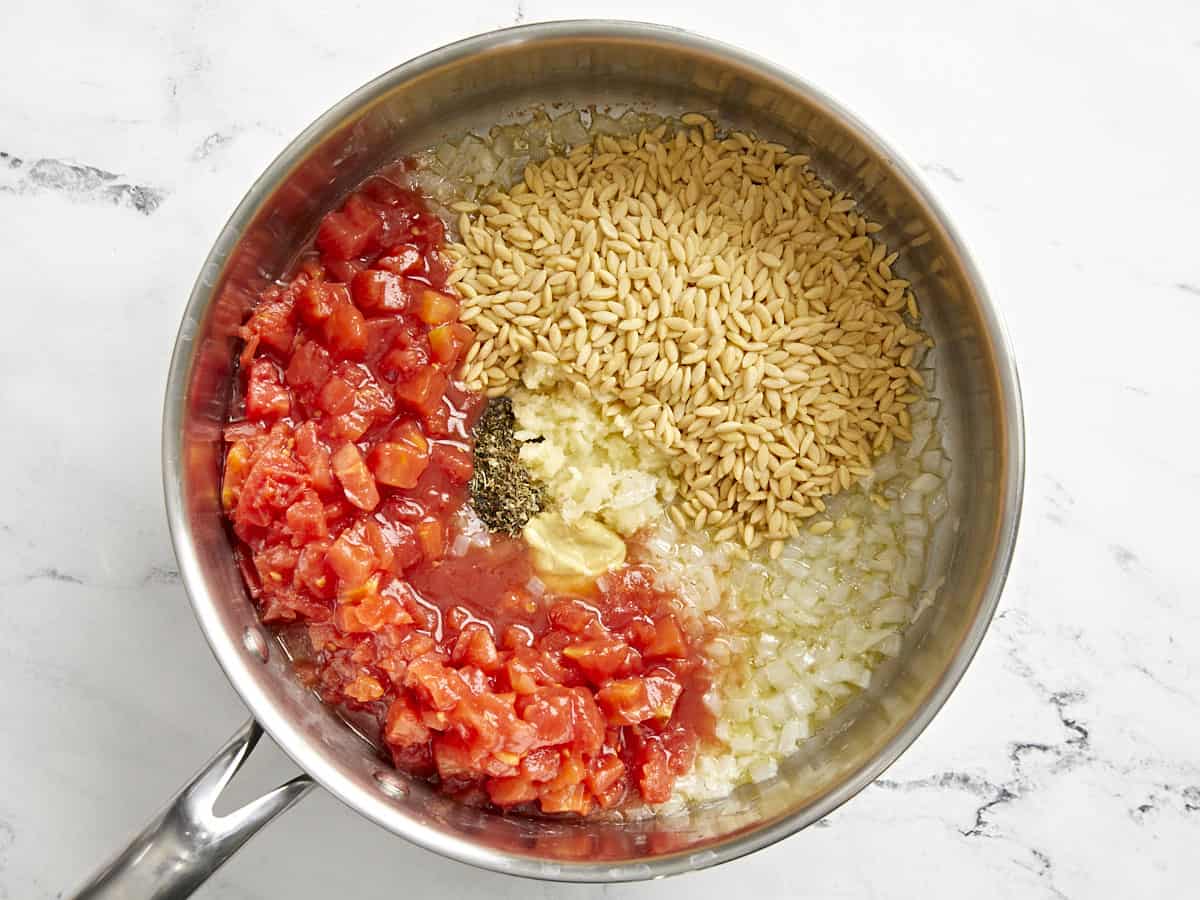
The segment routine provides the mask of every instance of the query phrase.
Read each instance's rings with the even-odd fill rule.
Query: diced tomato
[[[391,569],[399,573],[418,563],[422,557],[422,551],[415,532],[409,525],[381,516],[377,516],[381,536],[391,555]]]
[[[371,511],[379,504],[379,497],[374,478],[367,466],[357,446],[350,442],[346,442],[334,452],[331,460],[333,471],[341,485],[348,500],[360,509]]]
[[[326,280],[326,271],[316,251],[310,251],[302,256],[297,265],[296,275],[292,284],[297,287],[311,281],[319,281]]]
[[[264,528],[283,516],[284,512],[300,495],[307,485],[307,473],[303,466],[286,451],[286,442],[291,431],[281,424],[277,424],[263,446],[255,453],[250,463],[250,469],[238,490],[236,506],[231,514],[237,534],[245,541],[254,534],[254,528]]]
[[[246,369],[251,365],[259,349],[260,339],[257,334],[251,334],[246,337],[241,353],[238,358],[238,363],[241,368]]]
[[[244,440],[257,444],[259,439],[266,435],[269,429],[264,423],[244,420],[229,423],[223,430],[224,439],[231,444]]]
[[[353,586],[364,584],[375,567],[376,560],[362,533],[356,529],[347,529],[333,542],[326,554],[326,562],[342,583]]]
[[[295,432],[295,454],[307,467],[312,485],[319,493],[330,493],[335,487],[329,448],[319,440],[315,424],[311,420],[303,423]]]
[[[530,750],[523,758],[521,762],[521,773],[532,782],[540,783],[549,781],[557,775],[559,768],[561,755],[560,751],[552,747],[549,746]]]
[[[492,683],[488,675],[473,665],[463,664],[458,670],[467,684],[472,694],[479,695],[492,692]],[[505,703],[509,702],[505,697]]]
[[[612,786],[620,782],[624,776],[626,767],[618,756],[612,753],[595,757],[588,763],[586,779],[589,788],[595,796],[600,797],[606,794]]]
[[[348,260],[326,259],[327,281],[345,284],[349,284],[357,273],[363,270],[364,265],[361,261],[353,259]]]
[[[388,442],[398,443],[408,448],[417,455],[426,458],[430,456],[430,443],[419,425],[415,420],[406,418],[398,421],[392,425],[387,434]]]
[[[437,643],[427,634],[419,632],[410,632],[401,639],[396,646],[396,654],[407,663],[417,659],[433,659],[437,657]]]
[[[695,731],[679,723],[668,724],[664,731],[659,732],[659,736],[668,752],[670,759],[669,767],[671,772],[677,776],[685,774],[691,770],[694,764],[697,753],[699,739]]]
[[[453,269],[453,263],[446,254],[437,250],[430,250],[425,257],[425,274],[427,279],[434,288],[441,289],[445,288],[449,276]]]
[[[318,326],[324,324],[330,317],[335,307],[350,302],[350,295],[345,285],[318,281],[313,281],[300,287],[297,292],[297,306],[301,318],[307,326]]]
[[[398,382],[395,387],[395,398],[407,408],[419,414],[423,415],[437,408],[445,391],[448,381],[445,375],[439,370],[432,367],[426,367],[411,375],[407,380]]]
[[[541,686],[561,684],[569,678],[569,672],[548,654],[531,648],[513,651],[513,655],[506,663],[506,671],[512,690],[520,694],[532,694],[537,692]]]
[[[397,206],[409,197],[409,193],[388,178],[381,176],[375,176],[364,183],[360,189],[361,193],[371,200],[381,205],[392,206]]]
[[[477,622],[472,622],[462,630],[452,652],[451,661],[458,665],[470,665],[478,667],[482,672],[495,672],[500,666],[501,660],[492,635],[485,626]]]
[[[325,537],[328,533],[324,516],[324,509],[316,493],[312,491],[306,491],[298,500],[288,507],[286,514],[286,522],[295,542],[304,542]]]
[[[599,684],[612,677],[631,673],[640,667],[640,655],[624,641],[611,637],[606,637],[576,642],[563,650],[563,655],[576,664],[590,681]]]
[[[419,347],[411,346],[395,348],[386,353],[380,363],[380,371],[387,378],[403,380],[407,380],[429,363],[428,357],[424,350]]]
[[[569,599],[555,603],[549,610],[550,621],[555,627],[574,634],[602,636],[605,630],[601,624],[597,610],[593,607],[579,600]]]
[[[324,327],[325,340],[331,352],[346,358],[359,358],[365,353],[368,337],[365,320],[362,314],[352,303],[344,302],[335,305]]]
[[[653,639],[643,648],[642,653],[646,659],[675,658],[684,658],[687,654],[685,640],[676,620],[672,617],[666,617],[655,622]]]
[[[298,552],[290,546],[278,544],[267,547],[254,555],[254,562],[264,593],[274,593],[292,583],[292,575],[298,560]]]
[[[597,579],[549,579],[534,593],[529,549],[522,541],[494,534],[486,544],[463,540],[463,511],[473,473],[474,425],[487,400],[451,378],[474,340],[448,282],[452,263],[443,251],[444,226],[411,190],[379,177],[368,181],[320,224],[315,250],[303,254],[291,283],[268,287],[241,332],[242,392],[234,409],[247,417],[228,426],[221,499],[237,538],[234,554],[262,620],[296,629],[309,640],[295,662],[298,677],[328,702],[354,712],[356,724],[374,722],[396,765],[414,776],[438,776],[441,790],[466,803],[512,808],[537,803],[545,814],[586,815],[593,808],[613,809],[631,795],[656,804],[671,796],[675,778],[689,770],[710,718],[702,700],[708,684],[694,646],[675,615],[676,597],[658,588],[651,568],[631,565]],[[595,849],[587,834],[575,852],[583,856]]]
[[[411,203],[405,202],[396,206],[386,209],[384,213],[384,227],[379,239],[379,243],[384,255],[390,255],[395,248],[401,248],[412,243],[413,239],[412,228],[418,222],[417,211]],[[419,251],[424,252],[420,246]]]
[[[653,718],[669,718],[682,689],[678,682],[667,674],[646,677],[634,677],[609,681],[597,692],[596,699],[611,723],[619,725],[631,725]]]
[[[317,400],[320,409],[328,415],[339,415],[350,411],[354,407],[355,392],[353,387],[340,377],[335,376],[327,381],[321,390]]]
[[[405,312],[412,304],[414,296],[423,287],[420,283],[389,271],[383,271],[376,269],[369,269],[358,273],[354,278],[352,288],[354,302],[360,310],[370,315]]]
[[[475,473],[475,458],[473,452],[461,444],[447,440],[439,440],[433,447],[433,463],[444,470],[447,478],[459,485],[466,485]]]
[[[364,361],[375,375],[381,374],[379,370],[379,361],[393,346],[398,336],[406,327],[405,316],[397,314],[387,314],[366,318],[367,344]]]
[[[445,625],[449,630],[457,632],[461,630],[474,620],[474,617],[468,609],[464,606],[455,606],[445,611],[443,618]]]
[[[538,689],[524,705],[522,717],[534,727],[537,746],[563,745],[570,742],[574,736],[574,700],[570,689],[557,685]]]
[[[428,657],[415,659],[409,664],[404,684],[418,693],[431,706],[437,710],[450,710],[469,694],[469,689],[459,673],[455,670],[447,667],[439,660]]]
[[[369,457],[369,463],[378,483],[400,488],[411,488],[415,486],[421,474],[428,465],[428,458],[419,456],[410,448],[402,444],[383,442],[373,448]]]
[[[285,373],[286,382],[295,389],[310,392],[319,391],[328,380],[332,371],[332,360],[327,350],[315,341],[309,340],[301,343],[292,355]]]
[[[409,419],[391,429],[387,440],[375,445],[369,456],[370,465],[378,481],[389,486],[408,489],[416,486],[421,475],[429,465],[430,455],[429,443],[417,425]]]
[[[291,396],[287,387],[283,385],[277,366],[268,358],[259,358],[254,363],[248,376],[245,399],[247,417],[260,420],[273,419],[288,415],[291,407]]]
[[[452,322],[458,317],[459,307],[458,300],[449,295],[431,288],[425,288],[418,292],[412,307],[416,316],[428,325],[433,326]]]
[[[333,259],[347,260],[363,253],[370,238],[369,231],[358,226],[347,216],[339,211],[328,213],[321,221],[316,238],[316,244],[323,254]]]
[[[451,713],[451,719],[471,751],[482,771],[495,776],[516,774],[521,756],[535,746],[535,728],[517,718],[509,698],[487,691],[485,681],[483,689],[462,697]],[[468,666],[460,671],[470,671]]]
[[[668,753],[658,740],[649,740],[644,743],[641,753],[640,772],[638,780],[640,793],[647,803],[663,803],[670,799],[676,777],[670,772]]]
[[[339,603],[346,605],[356,604],[379,594],[381,573],[375,570],[381,567],[363,527],[363,523],[359,522],[342,534],[351,534],[355,543],[366,547],[367,557],[370,561],[371,574],[361,581],[343,582],[340,586],[338,598]]]
[[[232,510],[237,502],[241,487],[249,472],[252,453],[252,448],[249,441],[242,439],[233,444],[227,453],[224,473],[222,481],[222,505],[226,511]]]
[[[470,346],[474,339],[474,333],[469,327],[456,321],[432,327],[428,336],[433,360],[449,369],[453,369],[455,365]]]
[[[545,783],[543,790],[552,792],[581,783],[585,778],[587,771],[582,759],[577,755],[562,751],[560,755],[560,762],[558,770],[554,777]]]
[[[573,748],[580,753],[590,755],[600,752],[605,736],[605,719],[595,700],[594,695],[590,689],[577,686],[572,689],[572,713],[574,729]]]
[[[471,433],[486,406],[488,399],[485,394],[467,391],[461,384],[452,381],[447,391],[447,396],[453,403],[458,410],[464,427]]]
[[[447,396],[443,395],[439,402],[430,409],[422,414],[421,419],[424,429],[429,435],[441,438],[453,436],[458,424],[456,420],[456,412],[452,407]]]
[[[334,578],[326,562],[326,558],[330,545],[326,540],[317,539],[306,544],[300,552],[295,572],[298,584],[318,598],[327,599],[331,598],[335,592]]]
[[[581,816],[586,815],[592,809],[592,800],[584,784],[577,784],[552,791],[541,791],[540,796],[540,807],[543,813],[575,813]]]
[[[648,701],[651,707],[654,719],[669,719],[680,696],[683,689],[673,673],[667,669],[659,668],[652,671],[645,679]]]
[[[340,630],[347,633],[364,632],[376,632],[388,625],[403,625],[411,623],[412,618],[394,598],[381,594],[376,590],[367,592],[357,603],[348,603],[340,605],[335,614],[334,622]]]
[[[411,227],[410,232],[414,240],[427,252],[441,246],[444,241],[445,228],[440,219],[426,212],[421,212]]]
[[[421,712],[421,721],[427,728],[436,731],[445,731],[449,729],[451,724],[449,715],[446,711],[431,709],[426,707],[422,707]]]
[[[415,244],[399,244],[390,248],[388,254],[376,260],[375,266],[386,271],[399,275],[406,275],[418,271],[421,266],[421,252]]]
[[[360,675],[353,681],[344,687],[343,691],[348,698],[364,703],[380,699],[384,692],[383,686],[373,677],[366,675]]]
[[[291,350],[296,331],[294,311],[295,301],[291,291],[278,292],[261,302],[243,328],[243,336],[248,340],[252,337],[257,339],[256,346],[270,350],[282,356],[288,354]]]
[[[597,805],[602,809],[613,809],[619,806],[628,794],[623,770],[621,777],[606,788],[600,791],[593,790],[593,796]]]
[[[444,530],[441,522],[435,519],[428,519],[417,523],[414,528],[419,546],[425,559],[431,561],[440,559],[444,552]]]
[[[368,517],[360,522],[365,539],[375,556],[378,568],[385,571],[390,569],[393,561],[393,556],[390,542],[385,539],[383,530],[377,520]]]
[[[653,713],[649,700],[644,680],[640,678],[629,678],[612,681],[601,687],[597,694],[597,702],[607,715],[608,721],[616,725],[629,725],[636,724],[651,717]]]
[[[436,768],[433,757],[432,742],[426,742],[405,747],[391,747],[393,761],[396,767],[402,771],[421,778],[432,778],[436,773]]]
[[[439,777],[444,781],[453,782],[457,779],[472,777],[475,773],[470,754],[459,738],[449,735],[436,735],[433,739],[433,755]]]
[[[307,596],[288,587],[283,587],[269,594],[264,594],[259,600],[259,611],[262,621],[266,623],[287,623],[306,618],[313,618],[324,613],[323,607],[313,601]]]
[[[385,389],[372,375],[368,375],[366,379],[357,390],[355,400],[355,410],[372,422],[388,419],[392,416],[395,410],[395,401],[390,391]]]
[[[383,735],[385,742],[395,747],[405,747],[426,742],[430,737],[430,730],[422,723],[418,710],[406,696],[400,696],[392,702],[388,710]]]
[[[538,798],[538,788],[523,774],[509,777],[489,779],[486,787],[490,800],[498,806],[505,807],[517,805],[533,801]]]
[[[389,225],[387,212],[385,207],[371,199],[360,191],[348,197],[341,210],[354,225],[363,230],[367,237],[362,253],[366,255],[375,254],[386,239]]]
[[[344,442],[348,441],[352,442],[357,441],[365,434],[371,423],[371,419],[362,411],[356,408],[345,413],[320,420],[321,435],[332,444],[339,445]]]

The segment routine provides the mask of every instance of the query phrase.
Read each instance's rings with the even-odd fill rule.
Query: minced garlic
[[[623,416],[606,417],[592,401],[579,397],[565,384],[547,386],[540,383],[535,390],[516,390],[511,395],[520,446],[519,461],[546,487],[548,503],[569,525],[589,515],[619,534],[628,535],[649,524],[660,521],[675,492],[674,483],[667,474],[664,456],[635,439],[631,425]]]

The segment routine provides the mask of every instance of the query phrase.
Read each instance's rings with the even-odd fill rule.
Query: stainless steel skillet
[[[353,809],[403,838],[451,858],[500,872],[539,878],[599,882],[654,878],[725,862],[773,843],[820,819],[872,781],[914,741],[953,690],[980,643],[998,601],[1015,542],[1023,482],[1023,429],[1017,373],[1006,336],[960,239],[909,166],[850,114],[790,73],[724,44],[670,28],[625,22],[585,21],[529,25],[470,38],[403,64],[348,96],[297,137],[253,185],[215,242],[187,304],[171,364],[164,411],[163,474],[169,525],[186,590],[214,654],[253,717],[148,827],[78,893],[86,897],[170,897],[188,894],[261,827],[319,783]],[[221,429],[230,388],[237,327],[260,287],[283,272],[320,218],[344,193],[381,165],[467,129],[483,129],[537,103],[632,105],[670,115],[697,109],[804,150],[827,178],[856,196],[903,259],[938,345],[939,382],[955,464],[951,501],[960,526],[934,553],[945,579],[938,604],[907,634],[903,652],[824,734],[790,759],[775,779],[686,814],[633,823],[532,820],[466,808],[397,773],[293,678],[285,653],[260,627],[232,557],[219,506]],[[228,817],[215,817],[211,804],[260,737],[265,728],[305,773]]]

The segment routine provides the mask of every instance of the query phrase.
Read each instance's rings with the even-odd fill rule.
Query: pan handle
[[[239,730],[146,827],[120,853],[95,874],[71,896],[77,900],[165,900],[189,896],[260,829],[307,794],[316,784],[304,773],[223,817],[214,813],[214,803],[248,757],[263,733],[261,726],[251,718]]]

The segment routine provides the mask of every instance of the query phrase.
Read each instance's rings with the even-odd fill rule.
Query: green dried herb
[[[490,401],[475,428],[474,472],[470,485],[473,506],[482,521],[493,531],[500,531],[516,536],[530,519],[544,508],[546,499],[544,486],[535,480],[519,459],[520,443],[515,436],[515,420],[511,400],[505,396]]]

